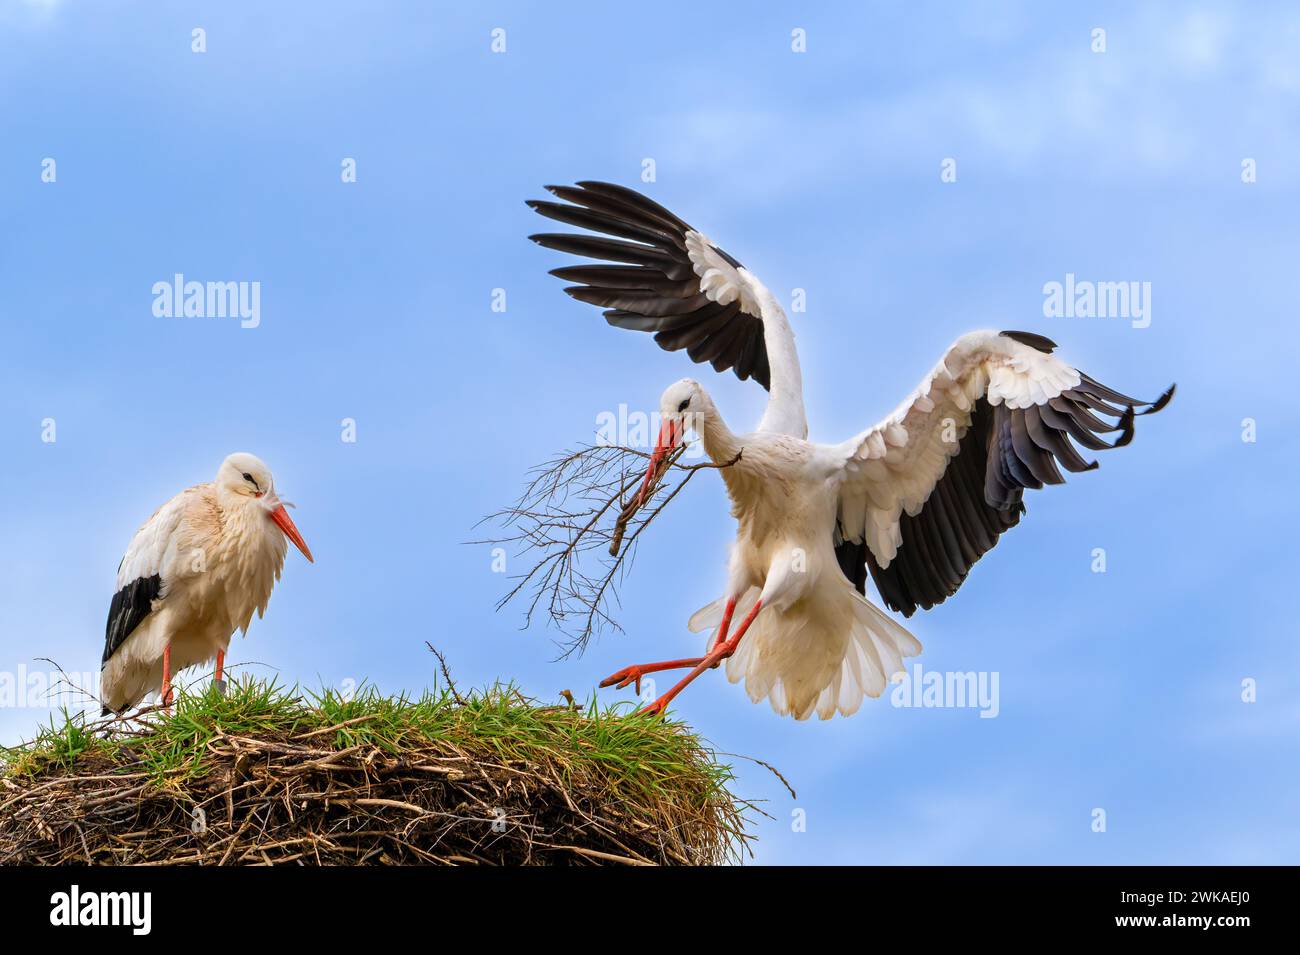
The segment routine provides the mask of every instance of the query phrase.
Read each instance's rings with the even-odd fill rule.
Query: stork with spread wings
[[[808,442],[800,367],[790,323],[771,292],[733,257],[667,209],[631,189],[603,182],[582,182],[573,187],[547,187],[558,200],[528,203],[539,214],[595,234],[549,233],[530,237],[544,247],[602,262],[555,268],[573,298],[603,307],[609,324],[652,334],[661,347],[757,382],[770,392],[766,410],[755,430],[738,434],[727,425],[704,386],[689,378],[671,384],[661,397],[662,428],[636,503],[648,501],[663,463],[693,429],[724,480],[738,526],[725,594],[690,618],[690,629],[712,631],[703,656],[626,667],[601,684],[625,686],[652,672],[683,668],[688,674],[648,708],[658,713],[700,673],[724,663],[731,682],[743,680],[750,698],[799,719],[855,713],[864,696],[878,697],[920,644],[904,627],[865,597],[869,575],[885,606],[908,617],[957,593],[975,563],[1022,517],[1024,491],[1064,482],[1062,471],[1082,472],[1097,467],[1078,450],[1098,451],[1129,444],[1136,417],[1161,410],[1174,394],[1172,386],[1153,402],[1142,401],[1113,390],[1054,356],[1055,343],[1032,332],[978,331],[960,337],[890,416],[840,444]]]

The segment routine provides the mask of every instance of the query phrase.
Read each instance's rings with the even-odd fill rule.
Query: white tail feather
[[[720,598],[695,612],[688,621],[688,630],[692,633],[700,633],[707,629],[715,629],[720,625],[725,608],[726,598]]]
[[[893,674],[903,671],[903,658],[918,655],[922,646],[912,634],[859,594],[845,578],[826,576],[817,587],[834,587],[834,593],[823,593],[782,610],[771,606],[758,614],[725,667],[730,682],[744,681],[747,694],[754,703],[767,698],[775,713],[804,720],[815,712],[820,719],[829,719],[837,712],[847,716],[856,712],[865,696],[880,697]],[[711,646],[726,602],[720,599],[699,610],[689,620],[692,633],[709,629]],[[743,620],[758,599],[759,590],[751,587],[737,602],[733,620]]]

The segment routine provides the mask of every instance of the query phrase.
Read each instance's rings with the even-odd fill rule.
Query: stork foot
[[[647,674],[672,669],[694,667],[700,664],[704,658],[697,657],[691,658],[629,666],[622,669],[608,677],[598,685],[603,688],[616,685],[615,689],[621,689],[631,684],[635,683],[635,692],[639,695],[641,691],[641,679]]]
[[[214,687],[218,696],[225,697],[227,693],[227,682],[223,679],[214,679],[213,684]]]
[[[662,717],[665,715],[668,701],[661,697],[652,703],[636,711],[641,715]]]
[[[640,694],[640,681],[645,672],[638,666],[633,665],[621,669],[600,682],[599,687],[604,688],[614,685],[616,689],[621,689],[634,681],[636,685],[636,692]]]
[[[734,655],[744,631],[743,627],[735,636],[718,645],[705,657],[699,659],[691,672],[675,686],[652,703],[639,710],[639,713],[650,716],[663,716],[671,700],[705,670],[716,668],[725,660]]]

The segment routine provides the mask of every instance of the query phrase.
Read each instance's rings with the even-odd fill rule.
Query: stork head
[[[696,416],[704,412],[708,403],[702,387],[696,380],[684,378],[669,386],[661,396],[660,409],[662,422],[666,425],[671,422],[675,424],[677,437],[679,443],[685,431],[698,421]]]
[[[705,403],[702,386],[692,379],[681,379],[666,389],[661,397],[660,409],[661,426],[654,453],[655,457],[661,457],[675,449],[683,442],[686,431],[699,425],[698,415],[703,412]]]
[[[215,481],[217,489],[224,502],[260,509],[304,555],[310,562],[314,560],[308,547],[275,490],[274,479],[267,465],[254,455],[244,452],[238,452],[228,456],[222,463]]]
[[[703,416],[711,405],[701,385],[693,379],[681,379],[666,389],[661,397],[661,426],[656,444],[650,458],[646,475],[638,493],[638,501],[643,504],[656,481],[663,459],[681,445],[688,430],[699,430]]]

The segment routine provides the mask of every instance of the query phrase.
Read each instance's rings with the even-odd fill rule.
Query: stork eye
[[[688,397],[682,401],[679,405],[677,409],[679,413],[685,411],[689,405],[691,399]]]
[[[255,489],[260,491],[260,486],[253,477],[248,473],[246,472],[242,474],[243,479],[252,484]]]

